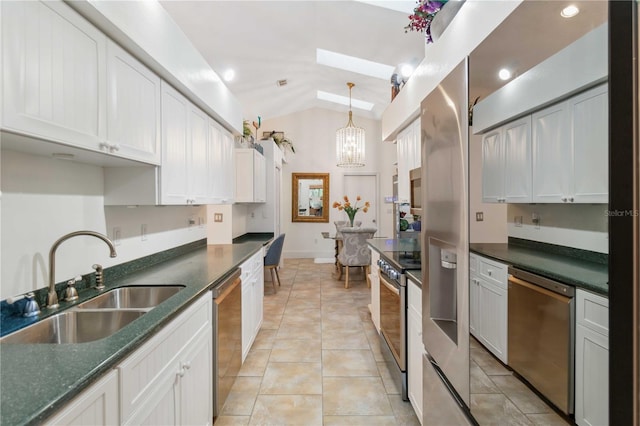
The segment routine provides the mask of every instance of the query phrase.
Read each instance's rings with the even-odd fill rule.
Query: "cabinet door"
[[[264,156],[254,150],[254,202],[266,202],[266,162]]]
[[[178,372],[178,365],[175,363],[171,365],[175,368],[165,374],[158,380],[153,383],[153,386],[145,391],[151,396],[143,403],[136,405],[136,410],[130,417],[125,419],[122,424],[134,426],[141,425],[179,425],[178,406],[179,379]]]
[[[2,48],[3,74],[2,79],[3,105],[2,127],[16,132],[66,144],[98,150],[105,137],[106,101],[106,37],[71,8],[62,2],[2,2]]]
[[[608,86],[604,84],[595,88],[569,99],[571,142],[572,140],[573,176],[571,194],[572,202],[585,203],[608,203]]]
[[[567,103],[563,102],[532,114],[533,180],[533,202],[554,203],[568,202],[569,184],[571,172],[570,150],[568,126]]]
[[[242,282],[242,315],[242,361],[244,362],[252,344],[252,336],[254,332],[254,322],[252,309],[254,305],[253,298],[254,293],[253,290],[253,275],[247,280]]]
[[[253,300],[254,304],[254,340],[259,332],[263,322],[263,313],[264,291],[264,275],[263,268],[259,268],[261,269],[255,274],[254,287],[254,296]]]
[[[113,42],[109,41],[107,47],[107,148],[116,155],[149,163],[159,165],[161,156],[160,147],[161,106],[160,99],[160,78],[148,69],[133,57]]]
[[[480,283],[478,278],[474,275],[470,275],[469,303],[470,316],[469,325],[470,332],[473,336],[478,337],[479,310],[479,289]]]
[[[59,425],[112,425],[120,423],[119,409],[118,380],[118,374],[117,370],[113,370],[70,402],[61,412],[46,421],[46,424]]]
[[[253,154],[250,149],[239,149],[235,151],[236,167],[235,196],[235,202],[253,202],[254,187],[253,170]]]
[[[219,159],[221,174],[221,189],[220,194],[222,203],[227,204],[233,203],[235,199],[235,175],[236,171],[234,141],[231,133],[223,129],[221,143],[222,149],[222,153]]]
[[[409,142],[407,132],[407,130],[403,130],[398,136],[396,141],[397,157],[398,185],[398,202],[410,202],[410,196],[409,155]]]
[[[161,171],[161,204],[186,204],[189,197],[189,179],[187,171],[190,161],[189,133],[188,129],[190,104],[188,100],[167,84],[162,82],[162,142],[163,157]]]
[[[192,204],[207,204],[212,202],[213,198],[211,191],[212,187],[209,180],[209,164],[212,159],[210,155],[210,141],[208,135],[209,130],[208,123],[209,118],[205,113],[195,106],[191,104],[189,106],[189,138],[190,152],[189,165],[184,172],[189,176],[189,194],[187,203]]]
[[[371,317],[377,332],[379,333],[380,329],[380,316],[379,293],[380,289],[379,274],[379,267],[377,263],[380,258],[380,256],[378,252],[374,250],[371,250],[371,265],[370,269],[371,273],[370,275],[371,291]]]
[[[480,278],[479,293],[479,323],[477,326],[480,341],[499,359],[506,364],[507,362],[507,291],[485,281]]]
[[[180,405],[179,424],[186,425],[208,425],[212,423],[213,417],[212,407],[213,395],[212,372],[212,332],[206,332],[192,344],[192,348],[182,358],[179,372],[180,380]]]
[[[527,116],[503,126],[504,172],[504,202],[511,203],[530,203],[532,198],[532,170],[531,147],[531,116]]]
[[[488,203],[493,203],[502,202],[504,195],[504,164],[502,146],[502,134],[500,128],[483,135],[482,144],[482,201]]]
[[[575,395],[575,419],[577,424],[583,426],[603,426],[608,425],[609,413],[608,401],[609,391],[609,357],[608,338],[588,328],[578,324],[576,328]]]
[[[408,389],[408,396],[418,418],[422,419],[423,396],[422,387],[422,354],[423,350],[422,337],[422,320],[413,309],[409,309],[407,316],[407,367]]]

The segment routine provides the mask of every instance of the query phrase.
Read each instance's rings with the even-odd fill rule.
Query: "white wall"
[[[291,223],[292,181],[292,173],[330,173],[330,185],[329,194],[330,204],[343,196],[343,173],[351,171],[369,171],[378,172],[380,185],[379,192],[378,235],[392,236],[392,222],[391,205],[383,204],[384,196],[392,196],[392,187],[391,178],[396,156],[394,144],[381,141],[380,122],[355,116],[354,123],[358,126],[364,128],[366,133],[365,166],[357,169],[344,169],[336,166],[335,140],[335,131],[345,125],[348,119],[347,112],[338,112],[317,108],[307,110],[263,122],[262,127],[265,131],[273,130],[285,132],[286,136],[293,141],[296,153],[287,155],[287,163],[283,166],[282,210],[282,232],[287,234],[283,251],[283,257],[329,258],[334,256],[334,244],[332,240],[324,240],[320,233],[324,231],[336,231],[333,221],[344,220],[344,213],[331,208],[328,223]]]
[[[205,208],[181,206],[128,208],[124,207],[103,207],[103,169],[99,167],[3,150],[1,160],[2,205],[0,246],[2,254],[0,290],[0,299],[48,286],[48,260],[49,250],[53,242],[66,233],[79,230],[92,230],[113,236],[113,227],[120,227],[121,243],[117,247],[118,257],[111,259],[106,245],[100,240],[89,237],[78,237],[64,242],[57,251],[56,262],[56,282],[62,281],[77,275],[92,272],[91,265],[97,262],[106,267],[121,263],[183,244],[205,238],[205,225],[188,226],[189,219],[194,219],[197,225],[199,218],[205,219]],[[143,242],[140,234],[141,224],[147,224],[147,239]]]
[[[469,239],[470,243],[507,243],[507,206],[503,204],[485,203],[482,202],[482,135],[473,135],[473,133],[470,129],[469,146],[469,210],[470,232]],[[483,212],[483,221],[476,221],[476,212]]]

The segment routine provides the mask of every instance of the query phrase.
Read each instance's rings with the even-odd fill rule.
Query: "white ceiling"
[[[415,1],[375,2],[350,1],[160,1],[164,7],[211,66],[221,77],[229,67],[235,70],[235,79],[226,84],[242,104],[244,117],[253,121],[260,115],[263,120],[314,107],[320,107],[346,112],[349,107],[316,99],[317,90],[348,96],[347,82],[354,82],[353,98],[375,103],[371,112],[353,108],[354,115],[379,119],[390,101],[391,88],[390,81],[316,64],[316,49],[320,48],[394,66],[408,62],[418,65],[424,57],[425,40],[420,34],[403,32],[408,22],[408,13],[384,8],[374,4],[391,3],[410,11],[415,5]],[[275,82],[286,78],[288,84],[280,88]]]

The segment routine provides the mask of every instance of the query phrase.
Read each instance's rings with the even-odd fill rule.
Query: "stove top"
[[[409,252],[397,251],[395,252],[385,252],[381,254],[381,258],[385,259],[397,269],[401,272],[408,270],[421,270],[421,252],[419,251]]]

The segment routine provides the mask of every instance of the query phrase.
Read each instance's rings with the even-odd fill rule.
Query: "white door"
[[[362,227],[373,227],[379,229],[378,220],[378,175],[375,173],[368,173],[345,173],[343,183],[344,189],[343,194],[348,196],[352,204],[355,205],[357,196],[361,196],[361,200],[357,205],[363,207],[366,201],[370,201],[370,207],[366,214],[361,210],[356,214],[355,221],[362,221]],[[344,217],[340,220],[348,220],[346,213],[343,213]],[[333,199],[340,199],[340,193],[338,197],[333,196]]]

